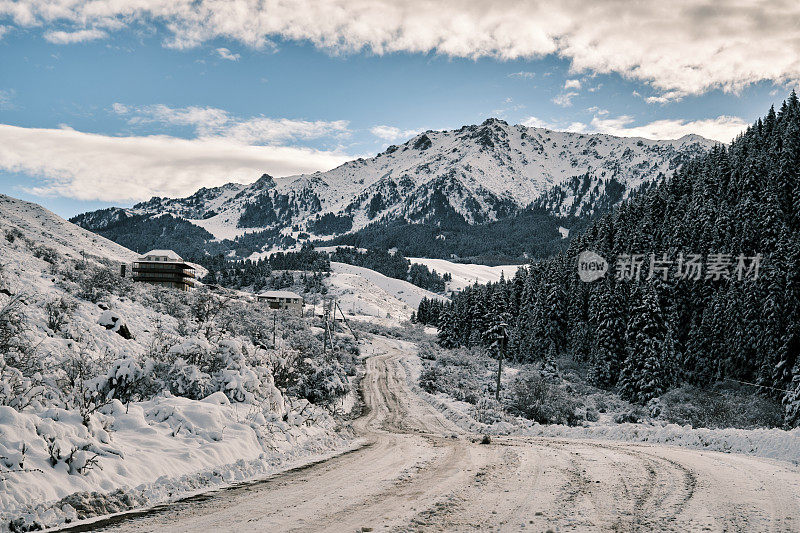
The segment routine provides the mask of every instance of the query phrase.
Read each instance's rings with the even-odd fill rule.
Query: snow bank
[[[562,425],[540,425],[528,420],[519,419],[487,425],[477,421],[470,415],[471,405],[454,400],[443,394],[433,395],[417,389],[418,393],[448,418],[469,432],[483,434],[537,437],[559,437],[563,438],[657,443],[729,453],[738,453],[800,463],[800,427],[789,431],[775,428],[769,429],[717,429],[695,428],[673,424],[654,425],[630,423],[616,424],[601,424],[589,423],[585,426],[574,427]]]
[[[217,392],[202,400],[166,396],[126,406],[116,400],[105,408],[87,429],[76,412],[53,408],[39,413],[20,413],[8,407],[0,407],[0,454],[5,468],[0,469],[0,531],[16,519],[49,527],[107,511],[104,501],[119,500],[120,488],[129,503],[118,511],[178,498],[191,492],[267,475],[287,467],[288,463],[324,453],[347,449],[355,443],[349,435],[335,432],[333,419],[319,409],[293,410],[285,419],[247,404],[231,404],[223,393]],[[84,509],[78,504],[91,492],[101,492],[88,499],[96,501]],[[313,424],[307,422],[313,411]]]

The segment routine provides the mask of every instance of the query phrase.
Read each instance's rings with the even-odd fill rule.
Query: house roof
[[[175,261],[183,261],[183,259],[175,252],[171,250],[152,250],[143,255],[142,258],[150,256],[166,257],[170,260]]]
[[[303,299],[300,295],[290,291],[274,290],[264,291],[256,295],[259,297],[285,298],[298,299]]]

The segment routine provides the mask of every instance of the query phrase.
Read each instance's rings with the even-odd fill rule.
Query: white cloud
[[[378,125],[371,128],[370,132],[374,135],[386,141],[399,141],[406,140],[421,132],[423,130],[415,130],[411,129],[407,130],[402,130],[396,127],[385,125]]]
[[[606,115],[610,112],[606,109],[604,109],[597,106],[593,106],[588,108],[587,107],[587,111],[594,114],[604,116],[602,115]]]
[[[8,26],[0,25],[0,39],[1,41],[3,37],[10,29]]]
[[[682,99],[684,95],[681,91],[668,91],[656,96],[645,97],[645,101],[648,103],[656,103],[663,104]]]
[[[45,39],[52,43],[59,44],[70,44],[95,40],[102,39],[108,36],[108,35],[105,31],[97,29],[84,29],[71,32],[63,31],[49,31],[44,34]]]
[[[581,88],[581,81],[577,79],[568,79],[565,83],[564,88],[565,90],[569,89],[573,89],[580,90]]]
[[[534,72],[524,71],[520,71],[518,72],[512,73],[507,75],[507,77],[511,78],[528,79],[533,79],[535,78],[535,74]]]
[[[227,60],[234,61],[238,61],[241,55],[233,53],[227,48],[222,47],[215,50],[220,57]]]
[[[562,107],[568,107],[572,106],[572,98],[578,95],[578,93],[573,91],[562,93],[553,98],[552,102]]]
[[[138,0],[134,2],[95,0],[89,3],[72,0],[0,0],[0,15],[20,26],[73,24],[79,31],[66,40],[82,35],[99,38],[103,30],[111,31],[125,25],[159,23],[169,34],[164,44],[181,49],[224,38],[257,48],[269,45],[271,37],[309,42],[335,53],[367,49],[378,54],[402,51],[414,53],[434,52],[455,57],[514,59],[556,54],[571,61],[573,72],[615,73],[651,84],[659,94],[671,93],[673,99],[717,89],[736,92],[751,84],[765,80],[780,83],[800,80],[800,39],[796,39],[800,15],[800,2],[793,0],[750,1],[746,0],[676,0],[672,2],[649,2],[570,0],[556,3],[513,0],[442,0],[434,3],[427,0],[353,2],[349,0],[318,0],[311,2],[272,0],[261,2],[242,0],[227,4],[216,0]]]
[[[200,138],[225,138],[248,144],[273,144],[290,140],[303,140],[345,136],[349,134],[349,121],[310,121],[286,119],[275,119],[261,116],[246,118],[236,117],[221,109],[208,107],[197,107],[173,108],[163,105],[148,106],[133,108],[120,104],[115,104],[111,107],[118,114],[128,116],[131,124],[157,123],[170,125],[191,127]]]
[[[630,126],[634,121],[633,117],[624,115],[618,117],[600,118],[596,116],[591,122],[593,131],[617,136],[632,137],[642,137],[652,139],[676,139],[689,134],[694,134],[722,142],[728,143],[737,135],[746,129],[749,124],[739,117],[727,116],[691,121],[676,119],[669,119],[659,120],[639,126]]]
[[[710,139],[726,143],[730,142],[734,137],[746,129],[749,124],[739,117],[727,116],[691,121],[675,119],[659,120],[638,126],[631,126],[636,121],[633,117],[626,115],[615,117],[606,117],[609,111],[595,107],[587,109],[596,114],[588,125],[581,122],[550,122],[531,116],[521,123],[523,126],[578,133],[602,133],[622,137],[641,137],[658,140],[677,139],[686,135],[695,134]]]
[[[168,136],[116,137],[81,132],[70,129],[35,129],[0,124],[0,168],[43,178],[45,185],[30,189],[31,193],[41,195],[58,195],[84,200],[99,200],[113,202],[137,201],[156,196],[184,196],[202,187],[218,186],[230,181],[252,181],[265,172],[275,176],[284,176],[332,168],[352,158],[342,153],[295,147],[246,145],[232,139],[218,137],[187,140]]]
[[[14,106],[12,101],[15,94],[15,92],[12,88],[7,90],[0,90],[0,110],[4,110],[13,109]]]
[[[520,124],[527,127],[543,128],[558,131],[565,131],[573,133],[588,133],[588,127],[585,123],[579,122],[564,123],[558,122],[551,122],[545,121],[534,116],[530,116]]]

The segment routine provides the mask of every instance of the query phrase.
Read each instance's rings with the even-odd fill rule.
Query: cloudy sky
[[[35,201],[65,216],[109,205],[126,205],[155,196],[177,196],[230,181],[251,182],[265,172],[278,176],[329,169],[351,158],[370,155],[426,129],[455,128],[494,116],[515,123],[574,131],[673,139],[693,132],[725,143],[775,103],[779,103],[800,80],[800,2],[782,0],[638,2],[607,0],[545,2],[493,0],[231,0],[0,0],[0,192]]]

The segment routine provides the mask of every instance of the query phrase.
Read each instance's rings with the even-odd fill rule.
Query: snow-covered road
[[[539,438],[494,438],[491,444],[480,445],[478,436],[466,434],[413,392],[408,384],[403,359],[410,357],[411,346],[401,341],[378,338],[367,349],[376,353],[368,359],[363,389],[367,412],[354,424],[369,442],[366,446],[320,463],[280,474],[265,481],[216,492],[106,526],[116,531],[369,531],[537,531],[592,530],[638,531],[800,531],[800,469],[788,463],[753,457],[646,444]]]

